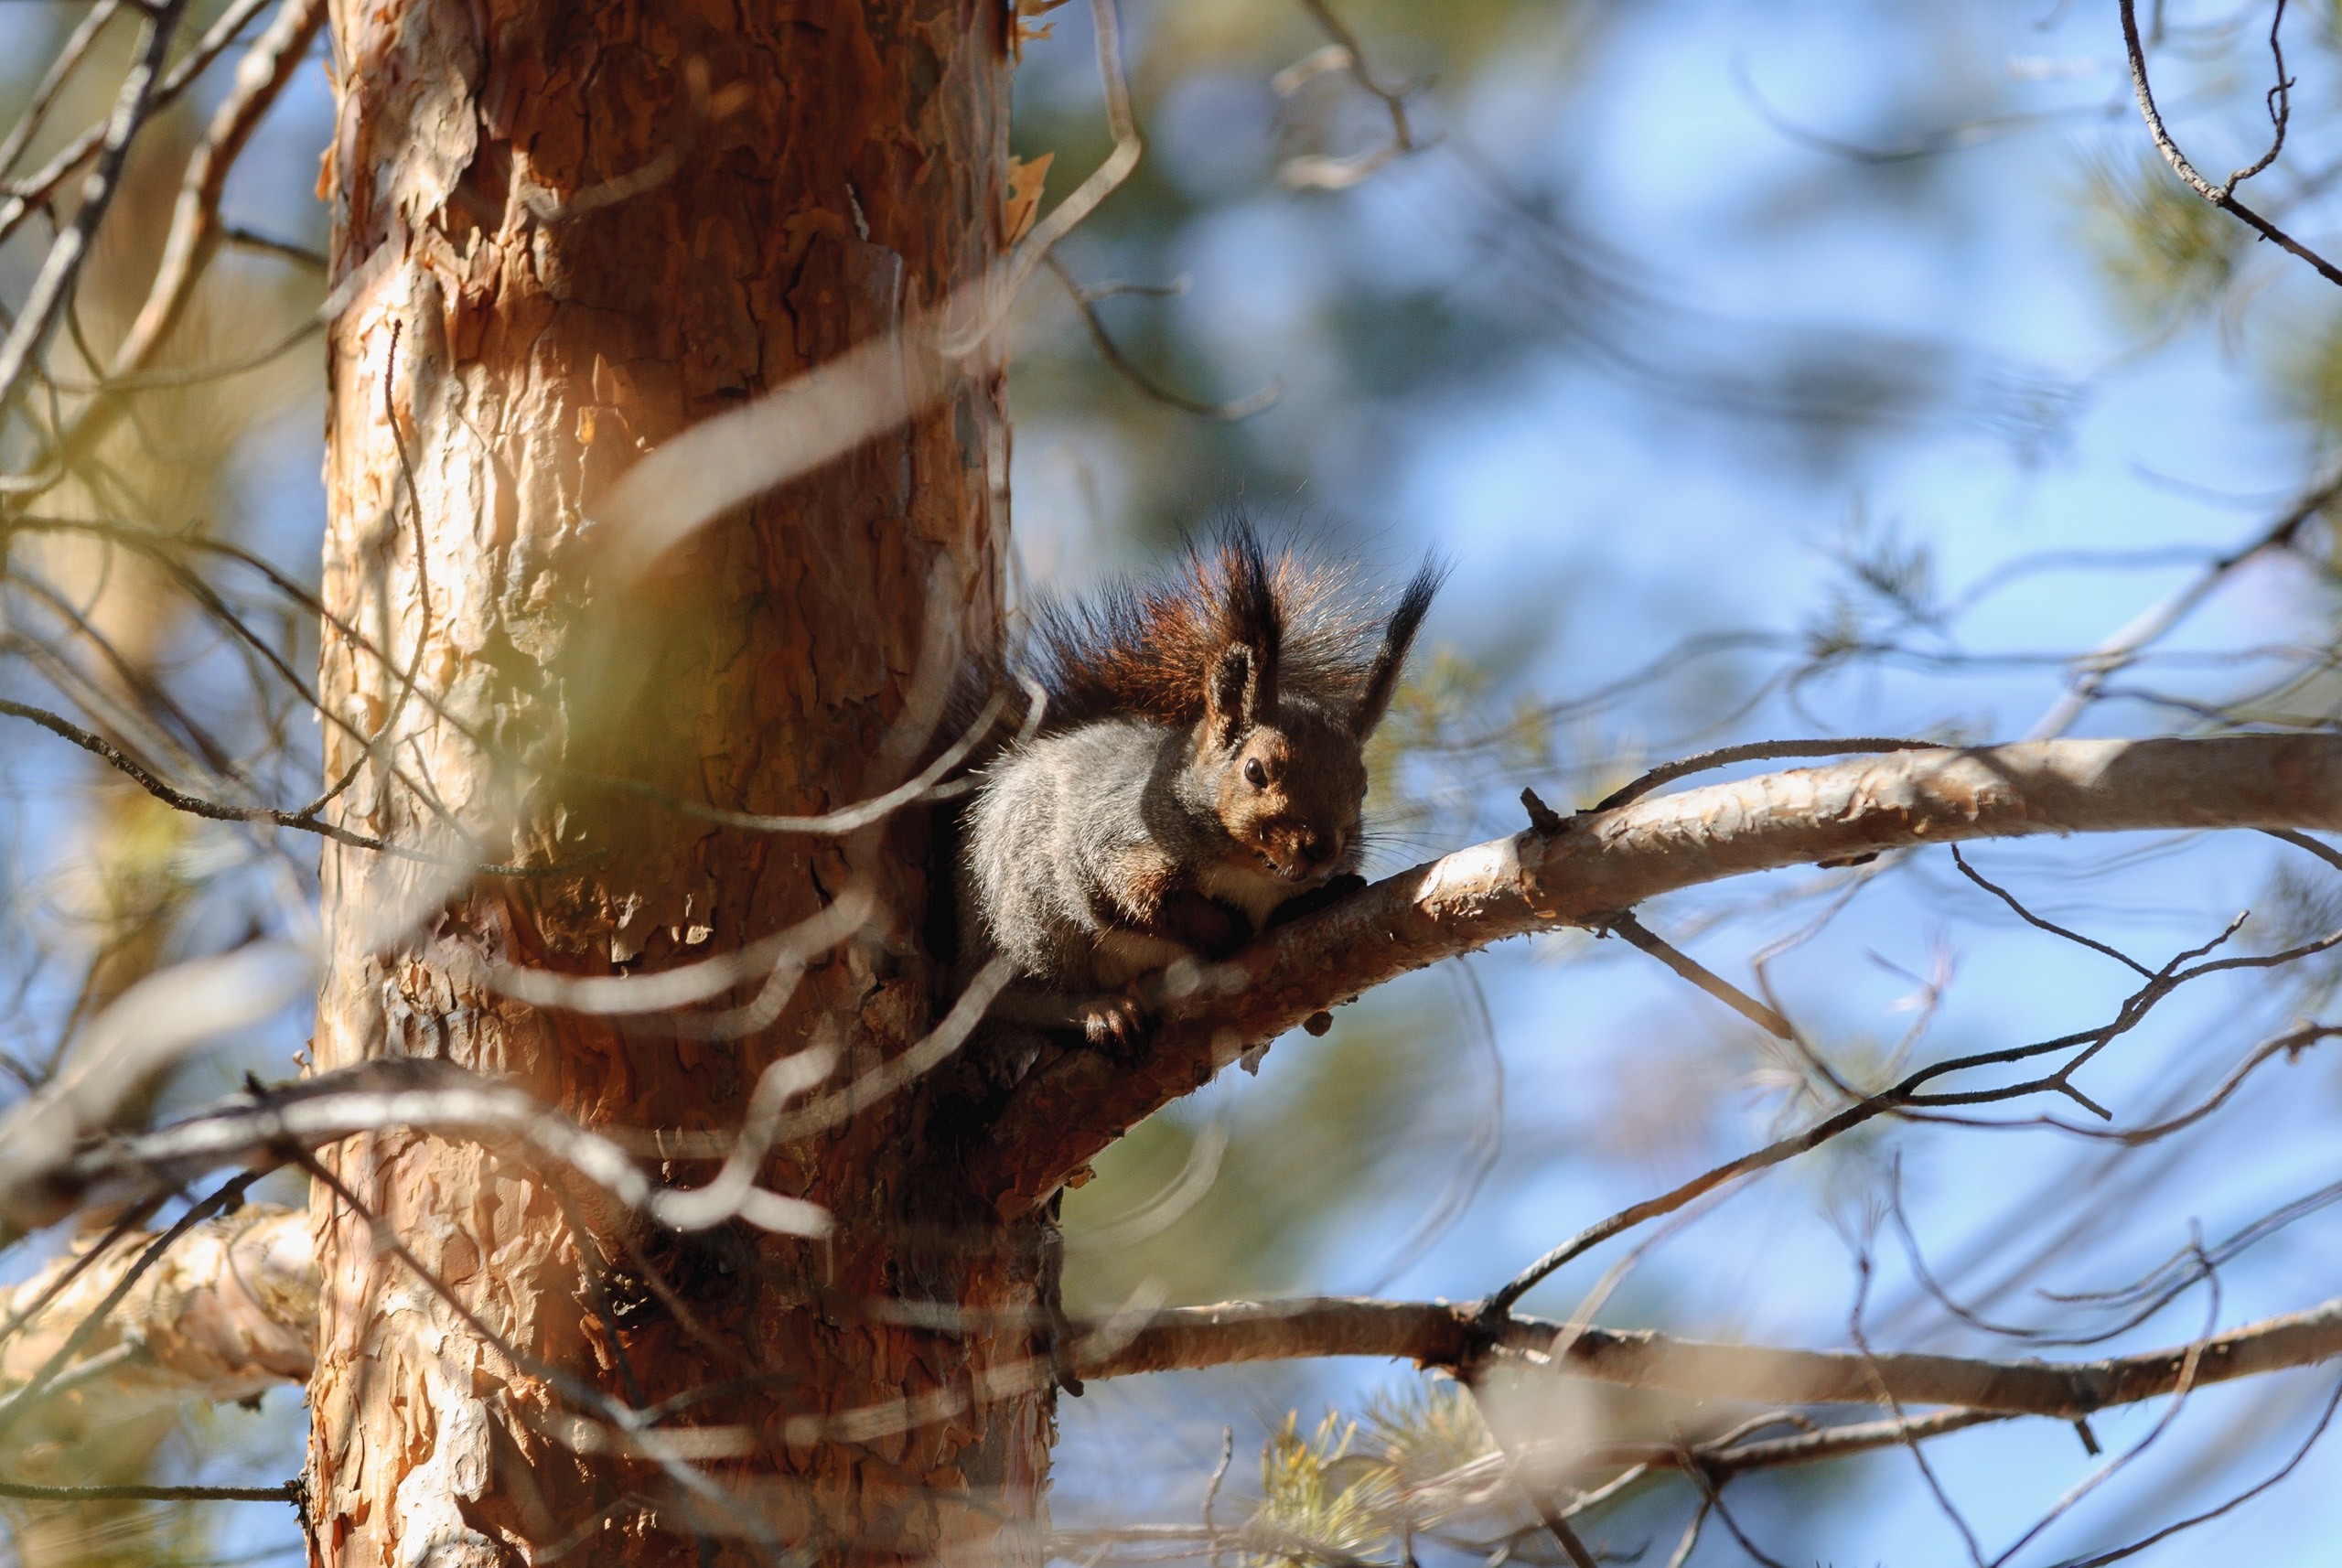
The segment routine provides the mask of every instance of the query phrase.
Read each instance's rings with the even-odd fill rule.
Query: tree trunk
[[[511,1079],[592,1126],[736,1129],[762,1068],[824,1040],[859,1074],[920,1037],[949,987],[926,936],[938,857],[916,812],[843,839],[735,832],[580,777],[619,776],[682,800],[757,813],[819,813],[883,792],[919,766],[934,714],[907,714],[918,668],[998,635],[1006,436],[998,366],[973,372],[926,416],[701,532],[630,582],[596,580],[596,501],[642,452],[879,332],[982,274],[1003,250],[1009,7],[994,0],[808,0],[734,7],[336,0],[338,124],[327,167],[337,276],[360,279],[331,334],[323,676],[328,782],[372,756],[335,807],[339,822],[432,859],[328,846],[317,1067],[388,1055],[440,1056]],[[599,1206],[516,1151],[395,1132],[339,1144],[322,1163],[381,1230],[321,1179],[312,1190],[323,1282],[309,1477],[319,1559],[336,1568],[535,1561],[734,1562],[799,1545],[827,1560],[1032,1551],[1054,1414],[1032,1327],[1055,1305],[1041,1219],[1004,1225],[974,1203],[928,1095],[898,1095],[767,1162],[764,1185],[830,1208],[835,1230],[817,1241],[730,1226],[679,1238]],[[813,914],[852,886],[879,909],[860,940],[818,957],[779,1021],[739,1038],[707,1040],[512,1001],[486,983],[493,963],[589,975],[652,972],[739,947]],[[711,1391],[631,1437],[624,1415],[697,1389]],[[966,1310],[957,1317],[871,1309],[907,1301]],[[712,1167],[671,1161],[664,1174],[688,1187]]]

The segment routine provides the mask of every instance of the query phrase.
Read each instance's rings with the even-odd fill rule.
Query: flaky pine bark
[[[115,1293],[139,1247],[116,1248],[77,1270],[85,1249],[77,1250],[0,1294],[0,1320],[23,1324],[0,1349],[0,1387],[18,1387],[78,1333],[84,1334],[70,1389],[38,1413],[41,1423],[71,1423],[82,1410],[99,1412],[111,1421],[157,1412],[175,1421],[190,1399],[221,1402],[251,1399],[310,1375],[317,1303],[316,1262],[304,1214],[256,1205],[233,1216],[199,1223],[132,1283],[109,1312],[98,1312]],[[99,1363],[107,1369],[102,1380],[88,1374]]]
[[[331,337],[326,638],[328,781],[371,755],[334,820],[429,859],[328,847],[324,876],[328,961],[315,1049],[320,1069],[386,1054],[441,1057],[500,1076],[592,1126],[730,1129],[767,1063],[818,1041],[863,1071],[923,1034],[942,981],[922,935],[935,865],[916,813],[843,840],[731,832],[581,778],[614,775],[693,802],[762,813],[821,812],[882,792],[916,768],[935,714],[907,714],[922,655],[949,663],[997,631],[1003,425],[998,373],[980,363],[923,416],[619,578],[595,504],[644,452],[920,311],[983,273],[1003,249],[1008,6],[953,0],[589,7],[543,0],[335,2],[339,117],[328,168],[337,279],[356,284]],[[955,1196],[921,1100],[902,1095],[774,1158],[765,1182],[833,1212],[824,1241],[725,1227],[686,1241],[655,1234],[514,1151],[397,1131],[335,1144],[322,1164],[408,1252],[400,1256],[322,1178],[313,1191],[322,1282],[309,1477],[318,1552],[334,1568],[521,1563],[559,1546],[571,1563],[747,1561],[752,1545],[884,1561],[993,1547],[1037,1511],[1052,1420],[1047,1380],[1028,1377],[1040,1268],[1037,1222],[994,1223]],[[517,1003],[485,983],[493,964],[589,975],[649,972],[741,946],[812,914],[851,888],[876,903],[864,940],[819,959],[779,1020],[738,1039],[697,1041]],[[661,1428],[716,1485],[660,1466],[610,1414],[707,1389]],[[973,1326],[904,1326],[864,1309],[904,1298],[971,1309]],[[831,1418],[923,1399],[923,1422]],[[672,1283],[689,1325],[639,1283],[651,1266]]]

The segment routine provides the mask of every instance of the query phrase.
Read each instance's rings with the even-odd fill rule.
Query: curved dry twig
[[[2029,925],[2120,962],[2140,975],[2152,978],[2154,972],[2117,949],[2048,920],[2027,908],[2010,891],[1982,875],[1966,860],[1956,844],[1950,849],[1955,866],[1968,880],[2001,900],[2013,912]]]
[[[1043,257],[1044,263],[1064,286],[1081,317],[1101,360],[1150,399],[1204,419],[1231,423],[1249,418],[1275,404],[1283,397],[1283,381],[1273,378],[1258,391],[1244,397],[1222,403],[1206,402],[1165,387],[1129,360],[1108,331],[1096,308],[1100,299],[1123,289],[1091,289],[1080,284],[1053,252]]]
[[[2261,236],[2312,266],[2329,282],[2342,285],[2342,270],[2234,198],[2235,185],[2267,167],[2282,147],[2284,122],[2272,104],[2272,116],[2277,116],[2277,143],[2263,161],[2236,172],[2225,184],[2215,186],[2199,173],[2174,141],[2154,102],[2148,74],[2145,52],[2137,20],[2135,0],[2120,0],[2120,13],[2131,78],[2142,115],[2159,152],[2181,179],[2208,202],[2239,219]],[[2281,87],[2290,87],[2283,76],[2282,55],[2278,56]],[[2277,14],[2281,21],[2284,5],[2280,3]]]
[[[1359,39],[1324,0],[1299,1],[1332,42],[1277,75],[1272,85],[1279,97],[1288,97],[1311,77],[1329,71],[1341,71],[1382,105],[1391,128],[1388,143],[1348,156],[1305,156],[1287,159],[1279,169],[1279,182],[1293,189],[1341,190],[1359,184],[1389,165],[1433,144],[1419,136],[1413,126],[1408,101],[1422,83],[1385,84],[1367,64]]]
[[[736,1215],[767,1230],[800,1235],[822,1235],[830,1224],[826,1210],[802,1200],[737,1184],[725,1188],[729,1207],[720,1214],[689,1190],[668,1187],[646,1176],[621,1144],[581,1125],[528,1093],[443,1060],[403,1058],[372,1061],[273,1089],[258,1088],[153,1133],[107,1139],[76,1152],[56,1167],[12,1173],[16,1190],[0,1195],[0,1214],[36,1194],[43,1212],[72,1200],[135,1199],[177,1188],[207,1171],[235,1165],[256,1175],[347,1138],[400,1128],[522,1144],[575,1173],[622,1205],[679,1230],[702,1230]],[[782,1100],[809,1090],[831,1066],[826,1058],[814,1055],[792,1058],[775,1081]]]
[[[2067,688],[2027,732],[2027,740],[2051,739],[2061,736],[2102,695],[2111,678],[2138,662],[2146,650],[2179,625],[2247,564],[2291,547],[2309,523],[2342,495],[2342,469],[2329,469],[2326,476],[2299,494],[2286,510],[2261,532],[2211,560],[2187,583],[2120,628],[2072,664],[2074,672]]]
[[[352,847],[380,851],[390,847],[381,841],[328,822],[276,808],[236,806],[196,796],[167,783],[107,740],[48,710],[0,697],[0,714],[24,719],[94,755],[172,809],[208,820],[238,822],[262,822],[319,834]]]

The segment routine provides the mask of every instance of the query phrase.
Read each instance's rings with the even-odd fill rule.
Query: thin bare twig
[[[1703,1495],[1685,1528],[1676,1549],[1668,1561],[1667,1568],[1684,1568],[1696,1547],[1704,1523],[1713,1505]]]
[[[948,332],[940,347],[947,357],[962,357],[999,329],[1018,295],[1052,249],[1125,181],[1137,166],[1144,148],[1135,121],[1123,54],[1117,0],[1090,0],[1098,63],[1113,144],[1105,159],[1047,214],[1040,219],[1017,245],[994,280],[989,280],[972,318],[962,328]]]
[[[1390,164],[1429,145],[1418,137],[1412,122],[1408,101],[1419,84],[1386,84],[1368,67],[1359,40],[1325,0],[1299,0],[1302,5],[1333,42],[1295,65],[1279,72],[1272,85],[1280,97],[1288,97],[1311,77],[1331,70],[1342,71],[1382,105],[1391,124],[1391,139],[1384,145],[1350,156],[1303,156],[1287,159],[1279,171],[1280,182],[1290,188],[1339,190],[1359,183]]]
[[[2342,469],[2335,469],[2296,497],[2289,509],[2258,534],[2208,562],[2193,579],[2109,636],[2072,665],[2074,672],[2068,685],[2028,732],[2026,739],[2048,739],[2063,735],[2101,694],[2111,678],[2135,663],[2145,650],[2178,626],[2240,568],[2262,556],[2290,548],[2307,525],[2342,495]],[[2125,0],[2124,16],[2130,17],[2130,0]]]
[[[478,860],[457,861],[397,845],[308,815],[306,811],[289,811],[276,808],[235,806],[197,796],[167,784],[107,740],[48,710],[0,697],[0,714],[25,719],[102,758],[163,803],[191,815],[213,821],[267,824],[314,833],[343,844],[419,864],[444,865],[460,864],[480,875],[537,878],[564,873],[565,867],[506,865]]]
[[[250,48],[187,166],[156,274],[141,309],[116,350],[109,369],[109,378],[143,371],[185,312],[203,272],[224,236],[219,208],[229,175],[264,115],[276,101],[326,21],[325,0],[285,0],[276,16]],[[75,432],[83,449],[91,436],[91,422],[85,417]]]
[[[1855,1297],[1849,1314],[1849,1337],[1871,1374],[1881,1402],[1887,1407],[1891,1422],[1903,1432],[1905,1447],[1939,1509],[1958,1533],[1975,1568],[1983,1568],[1983,1555],[1980,1541],[1930,1463],[1916,1434],[1912,1433],[1906,1409],[1885,1380],[1876,1372],[1876,1359],[1862,1324],[1873,1278],[1873,1261],[1866,1242],[1856,1251],[1857,1284]]]
[[[1990,1102],[2053,1090],[2081,1099],[2068,1080],[2074,1070],[2118,1035],[2133,1028],[2162,996],[2210,968],[2183,969],[2181,963],[2203,950],[2192,950],[2176,957],[2123,1004],[2109,1025],[2023,1046],[1950,1058],[1916,1069],[1887,1089],[1857,1101],[1806,1128],[1692,1177],[1667,1192],[1631,1206],[1584,1230],[1538,1259],[1483,1302],[1483,1315],[1502,1316],[1536,1284],[1600,1243],[1649,1220],[1682,1208],[1708,1193],[1815,1148],[1874,1119],[1918,1105]],[[1928,1082],[1975,1068],[2005,1064],[2069,1047],[2079,1047],[2077,1055],[2050,1074],[1990,1089],[1934,1095],[1920,1092]]]
[[[1774,104],[1760,90],[1745,59],[1735,59],[1732,69],[1735,85],[1752,110],[1771,128],[1792,142],[1853,162],[1885,166],[1939,156],[2037,129],[2090,120],[2111,120],[2122,113],[2122,100],[1981,116],[1910,135],[1901,141],[1885,145],[1860,143],[1802,124]]]
[[[25,382],[26,377],[62,314],[79,271],[118,188],[131,143],[146,120],[157,80],[188,0],[165,0],[145,13],[145,31],[139,56],[124,78],[72,220],[60,230],[32,284],[12,329],[0,343],[0,419],[5,419]]]
[[[1641,798],[1667,783],[1695,773],[1746,761],[1863,755],[1942,748],[1942,742],[1903,738],[1851,737],[1843,739],[1767,741],[1730,746],[1689,757],[1654,768],[1607,795],[1590,810],[1593,813],[1617,809]]]
[[[2233,215],[2261,235],[2312,266],[2328,281],[2342,286],[2342,270],[2235,198],[2235,184],[2267,166],[2282,145],[2284,119],[2273,102],[2272,113],[2278,127],[2277,145],[2261,163],[2238,171],[2227,183],[2216,187],[2199,173],[2174,141],[2154,102],[2149,80],[2145,48],[2137,21],[2135,0],[2120,0],[2120,13],[2132,81],[2142,115],[2160,153],[2183,181],[2211,205]],[[2278,56],[2281,85],[2290,87],[2283,77],[2282,55]],[[2282,20],[2283,4],[2277,9]]]
[[[2027,924],[2117,961],[2142,976],[2152,978],[2154,972],[2119,950],[2050,921],[2026,908],[2013,893],[1986,878],[1969,864],[1957,844],[1951,846],[1951,854],[1956,866],[1967,879],[1997,897]]]
[[[2301,1025],[2259,1045],[2212,1090],[2192,1107],[2155,1122],[2129,1128],[2090,1127],[2052,1117],[2044,1119],[2045,1123],[2074,1135],[2137,1146],[2153,1143],[2202,1121],[2229,1101],[2256,1069],[2280,1055],[2295,1060],[2315,1043],[2342,1036],[2342,1026],[2313,1024]]]
[[[2195,1389],[2205,1348],[2212,1342],[2219,1314],[2221,1293],[2218,1277],[2206,1259],[2203,1276],[2208,1287],[2204,1329],[2183,1359],[2168,1404],[2145,1434],[2126,1450],[2110,1457],[2063,1493],[1990,1564],[1990,1568],[2002,1568],[2071,1509],[2158,1442],[2176,1420]]]
[[[199,797],[167,784],[105,739],[49,711],[0,697],[0,714],[27,720],[91,753],[127,777],[152,796],[177,810],[208,820],[239,822],[261,822],[316,833],[358,849],[392,850],[383,841],[294,812],[274,808],[236,806]]]
[[[301,1506],[300,1482],[296,1480],[272,1486],[154,1485],[108,1485],[46,1486],[0,1480],[0,1497],[33,1501],[72,1503],[114,1500],[182,1502],[203,1501],[285,1502],[297,1508]]]
[[[1622,912],[1602,918],[1600,926],[1655,958],[1698,988],[1719,1000],[1778,1038],[1794,1040],[1795,1029],[1778,1010],[1755,999],[1657,936],[1630,913]]]
[[[120,9],[120,0],[97,0],[58,51],[28,100],[20,118],[5,139],[0,139],[0,177],[5,177],[33,136],[37,134],[59,95],[101,32]]]
[[[1214,1516],[1220,1487],[1231,1463],[1233,1452],[1233,1427],[1228,1426],[1223,1428],[1223,1439],[1220,1455],[1209,1479],[1203,1503],[1202,1521],[1211,1541],[1210,1559],[1212,1568],[1221,1568],[1223,1557],[1219,1532]]]
[[[2099,1568],[2133,1555],[2179,1533],[2222,1516],[2282,1483],[2300,1466],[2332,1424],[2342,1402],[2342,1381],[2337,1381],[2315,1423],[2297,1448],[2269,1476],[2216,1506],[2191,1515],[2122,1546],[2086,1557],[2064,1561],[2057,1568]]]
[[[1147,397],[1200,418],[1219,422],[1237,422],[1262,412],[1281,400],[1284,389],[1281,380],[1273,378],[1259,391],[1241,398],[1218,403],[1197,399],[1162,385],[1131,360],[1107,330],[1096,306],[1100,299],[1123,289],[1091,289],[1080,284],[1053,252],[1043,256],[1044,263],[1061,283],[1076,306],[1101,360]]]
[[[111,121],[91,125],[35,174],[0,187],[0,242],[5,242],[32,211],[48,204],[77,169],[101,149],[110,134]],[[233,0],[190,50],[169,70],[154,91],[146,109],[150,114],[168,106],[223,52],[271,0]]]
[[[308,270],[323,273],[329,270],[329,259],[320,251],[239,225],[227,225],[220,231],[223,243],[238,249],[276,256]]]
[[[1829,1460],[1924,1440],[1982,1424],[1996,1423],[2016,1418],[2010,1412],[1954,1408],[1917,1417],[1830,1425],[1793,1436],[1742,1444],[1714,1451],[1704,1448],[1693,1451],[1700,1464],[1714,1474],[1725,1475]]]
[[[1787,1568],[1787,1564],[1765,1552],[1745,1531],[1724,1502],[1719,1484],[1687,1455],[1683,1468],[1700,1490],[1703,1502],[1726,1527],[1727,1530],[1747,1554],[1765,1568]]]
[[[2296,83],[2287,73],[2280,33],[2287,6],[2287,0],[2275,0],[2268,38],[2276,80],[2263,99],[2272,127],[2272,140],[2267,151],[2253,163],[2232,171],[2221,188],[2224,193],[2232,194],[2236,187],[2271,167],[2283,150],[2290,119],[2290,90]]]

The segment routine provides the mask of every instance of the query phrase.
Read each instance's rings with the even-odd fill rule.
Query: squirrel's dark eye
[[[1258,758],[1247,759],[1244,769],[1245,778],[1256,789],[1265,789],[1267,781],[1265,770]]]

